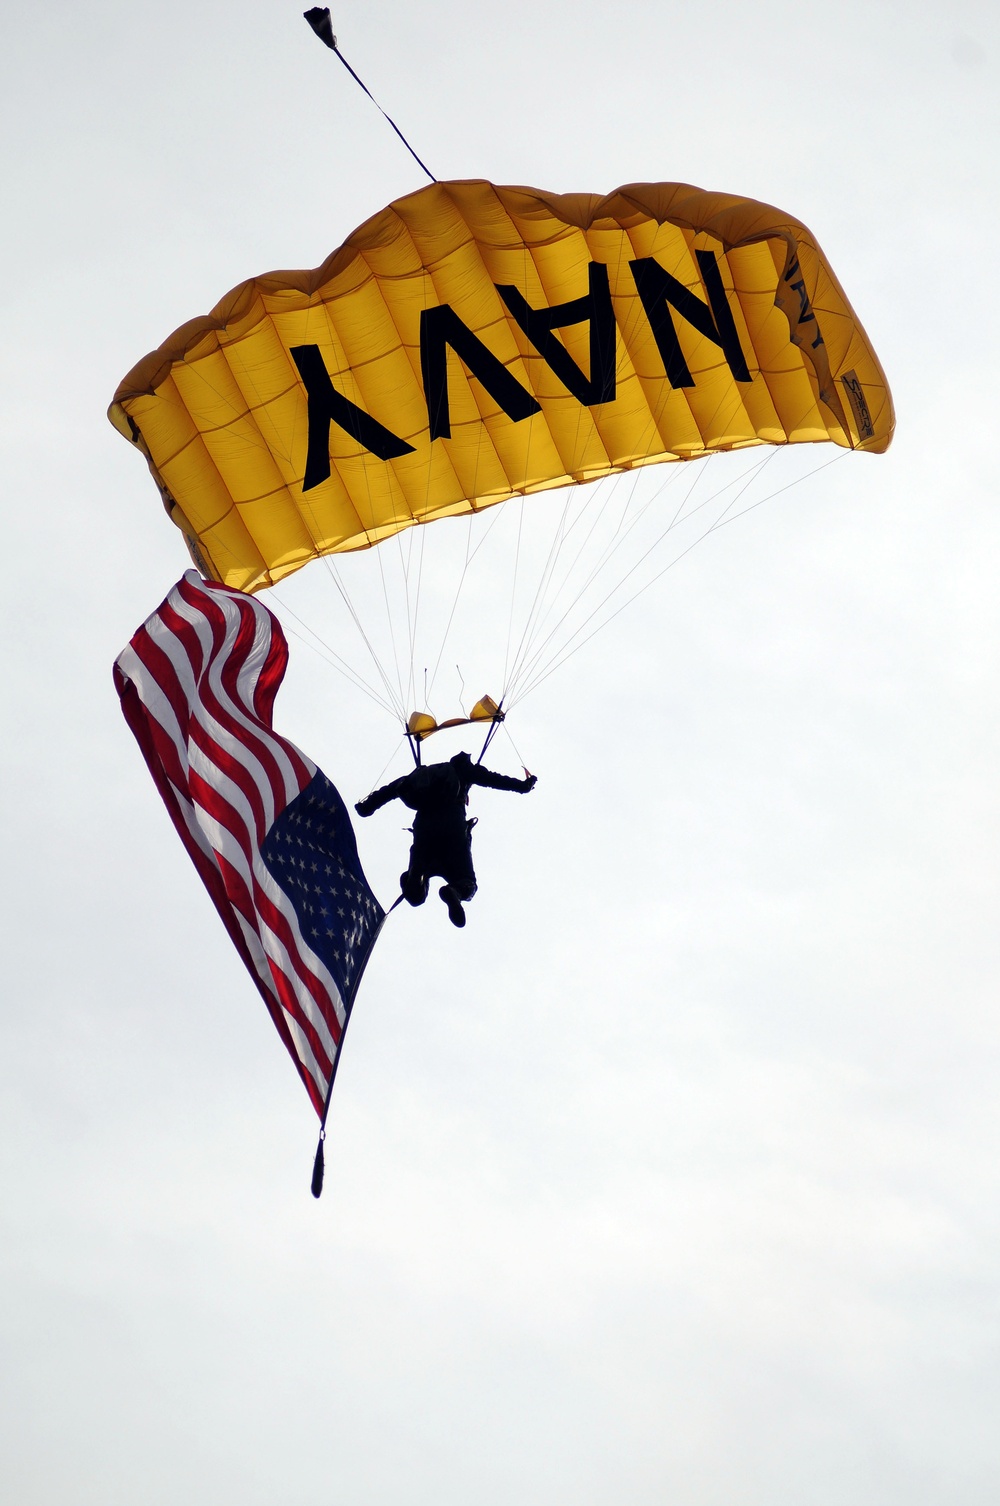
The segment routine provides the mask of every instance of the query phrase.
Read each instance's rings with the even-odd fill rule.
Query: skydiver
[[[401,894],[413,907],[423,904],[427,898],[430,878],[439,875],[447,882],[438,890],[454,926],[462,927],[467,923],[463,903],[469,902],[478,890],[472,859],[472,831],[477,818],[468,818],[466,811],[470,788],[474,785],[523,793],[533,790],[537,777],[526,770],[524,780],[495,773],[474,762],[468,753],[462,752],[445,762],[420,767],[375,791],[355,804],[359,815],[366,818],[396,797],[415,813],[408,869],[400,877]]]

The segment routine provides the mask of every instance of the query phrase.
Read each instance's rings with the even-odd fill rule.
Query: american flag
[[[323,1119],[355,991],[385,916],[362,872],[350,819],[339,793],[317,766],[271,728],[273,702],[287,665],[288,649],[280,624],[257,599],[187,572],[116,660],[114,674],[124,713],[177,829]]]

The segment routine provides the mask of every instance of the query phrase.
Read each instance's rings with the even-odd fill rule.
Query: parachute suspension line
[[[395,718],[396,713],[390,702],[380,695],[345,661],[332,648],[318,633],[307,624],[284,602],[278,597],[272,587],[272,594],[284,612],[295,618],[315,642],[306,637],[288,624],[284,625],[286,630],[345,678],[354,688],[359,690]]]
[[[538,675],[517,695],[519,701],[534,689],[568,658],[586,643],[657,580],[721,525],[726,515],[756,478],[768,465],[775,452],[771,450],[764,461],[751,468],[736,480],[744,483],[717,519],[650,580],[618,607],[579,642],[573,643],[592,621],[624,586],[626,582],[662,542],[676,524],[671,523],[586,617],[549,664],[540,666]],[[693,510],[689,517],[730,488],[735,483],[731,482]]]
[[[499,725],[505,733],[517,759],[522,768],[526,768],[523,758],[518,749],[509,731],[506,721],[493,726]]]
[[[597,502],[590,524],[578,549],[572,565],[566,573],[567,580],[596,527],[615,502],[618,492],[623,489],[626,482],[630,483],[611,541],[605,548],[605,552],[614,547],[614,541],[622,532],[639,481],[639,468],[635,468],[631,473],[621,473],[603,478],[594,489],[590,499],[568,531],[567,538],[581,525],[592,500]],[[600,569],[599,562],[593,569]]]
[[[500,702],[502,707],[507,690],[510,656],[510,650],[514,627],[514,619],[522,545],[525,492],[520,495],[513,576],[511,588]],[[529,264],[538,272],[528,247],[524,246],[522,250],[522,282],[525,289],[531,286],[528,272]],[[525,463],[525,475],[530,475],[530,450],[534,429],[534,417],[528,419],[528,436]],[[582,420],[582,409],[577,421],[577,434]],[[480,755],[481,759],[489,740],[488,734],[487,743]],[[524,634],[522,630],[522,643]]]
[[[310,638],[305,637],[289,626],[288,630],[328,664],[340,673],[377,704],[395,718],[396,712],[391,700],[379,694],[357,669],[341,657],[326,640],[277,595],[272,587],[272,593],[284,612],[295,618]]]
[[[571,648],[555,661],[518,695],[518,700],[522,700],[536,689],[570,657],[638,598],[710,534],[735,521],[777,496],[803,483],[844,458],[850,451],[843,450],[808,473],[789,482],[731,516],[722,515],[711,524],[709,528],[624,602],[579,643]],[[738,496],[726,507],[727,514],[737,500]]]
[[[671,468],[661,484],[628,519],[639,483],[641,467],[635,467],[632,475],[619,473],[598,483],[591,493],[591,498],[602,498],[584,539],[565,573],[562,583],[552,597],[546,610],[533,627],[521,658],[517,674],[512,673],[510,683],[505,681],[505,690],[514,691],[513,682],[536,663],[543,650],[574,611],[599,575],[606,569],[611,558],[623,545],[632,531],[668,488],[680,480],[680,469]],[[616,528],[571,601],[561,612],[558,619],[539,647],[533,652],[544,622],[554,611],[560,597],[568,586],[587,543],[619,494],[619,487],[627,481],[628,489]],[[687,521],[681,517],[700,478],[702,468],[700,464],[667,530],[679,521]],[[567,530],[567,539],[586,517],[589,501]]]
[[[525,661],[533,656],[533,647],[564,590],[579,554],[603,516],[614,494],[614,483],[609,489],[601,480],[593,490],[577,516],[561,534],[554,538],[550,570],[548,562],[537,592],[535,602],[509,673],[504,682],[505,693],[512,691],[523,671]],[[594,500],[598,500],[595,515],[571,564],[555,591],[545,600],[558,559],[566,543],[583,519]],[[562,520],[563,524],[573,499],[568,496]]]
[[[505,649],[504,666],[501,687],[500,705],[502,706],[506,695],[508,679],[508,668],[513,627],[521,552],[525,493],[521,492],[515,547],[515,556]],[[537,272],[533,258],[527,245],[522,245],[522,283],[526,289],[530,288],[529,265]],[[529,461],[531,443],[534,431],[534,418],[528,418],[527,449],[525,459],[525,477],[530,475]],[[578,415],[578,432],[581,419]]]
[[[508,669],[510,632],[508,636],[508,649],[505,655],[504,676],[501,689],[501,700],[506,699],[510,677],[514,676],[524,650],[525,642],[530,640],[537,627],[537,615],[542,609],[547,591],[566,535],[566,524],[570,514],[573,494],[572,489],[567,495],[555,529],[547,558],[536,587],[514,656],[512,665]],[[519,521],[517,548],[519,559],[522,539],[523,505]],[[582,422],[582,407],[577,417],[577,436]],[[511,608],[511,622],[512,626],[515,601],[512,589]],[[529,426],[533,425],[533,420],[529,420]]]
[[[650,496],[646,502],[635,510],[626,526],[626,518],[634,500],[640,477],[640,468],[636,468],[633,475],[631,488],[614,534],[589,572],[572,605],[576,605],[590,586],[614,556],[623,546],[632,532],[663,494],[679,477],[679,472],[670,474]],[[701,478],[704,468],[696,464],[693,478],[676,511],[669,527],[678,521]]]
[[[682,522],[687,522],[700,510],[723,495],[727,490],[743,481],[744,485],[723,511],[728,511],[769,462],[775,452],[770,451],[764,461],[757,462],[710,495],[689,512],[685,511],[705,469],[700,465],[680,504],[667,526],[625,573],[597,603],[584,620],[569,636],[563,645],[552,650],[548,664],[563,663],[575,649],[569,648],[574,640],[622,587],[625,582],[660,545],[669,533]],[[570,606],[532,655],[522,666],[522,679],[511,699],[512,704],[529,692],[520,686],[534,675],[547,672],[547,663],[542,661],[545,651],[569,614],[579,603],[589,586],[624,541],[631,529],[673,481],[676,477],[671,477],[659,486],[634,519],[626,533],[605,552],[608,557],[596,566]],[[531,689],[537,681],[532,681]]]
[[[467,520],[465,559],[455,590],[447,620],[439,647],[428,687],[425,680],[425,706],[429,706],[429,698],[433,690],[462,592],[462,588],[474,553],[471,549],[472,535],[472,515]]]
[[[429,698],[433,691],[461,599],[466,578],[471,564],[496,526],[501,508],[496,506],[493,516],[485,527],[479,540],[473,548],[473,533],[474,521],[481,511],[474,506],[466,519],[466,536],[465,559],[455,590],[446,624],[442,634],[430,679],[429,686],[425,684],[425,706],[429,711]],[[473,474],[472,496],[476,495],[481,455],[487,437],[484,424],[478,425],[476,456]],[[425,500],[429,500],[431,488],[432,468],[428,462]],[[430,281],[429,293],[436,298],[433,281]],[[411,662],[415,651],[415,644],[411,642]],[[425,281],[428,276],[424,268]]]
[[[566,500],[553,537],[548,556],[539,578],[535,593],[509,672],[505,674],[503,687],[505,696],[517,680],[524,660],[551,608],[551,602],[545,601],[558,558],[568,537],[576,525],[572,522],[567,530],[566,523],[572,501],[571,494]],[[554,595],[558,598],[560,587]]]
[[[536,636],[531,654],[526,653],[520,665],[521,683],[535,672],[544,652],[567,619],[580,603],[600,573],[606,569],[614,555],[623,546],[632,530],[637,525],[666,489],[680,477],[677,472],[665,479],[633,517],[627,528],[618,528],[560,618],[540,643]],[[703,467],[698,466],[679,506],[667,527],[646,553],[651,552],[682,518],[685,509],[701,477]],[[598,611],[623,582],[619,580],[593,610]],[[632,482],[626,505],[626,511],[634,497],[639,478],[637,473]],[[520,699],[520,685],[511,691],[515,699]],[[557,648],[553,653],[553,658],[563,651]],[[615,476],[614,485],[623,479]],[[633,568],[642,563],[643,555]],[[566,643],[572,641],[572,633]]]
[[[545,639],[546,644],[573,611],[609,558],[622,544],[631,530],[654,503],[661,491],[674,482],[676,476],[671,473],[625,528],[625,522],[639,482],[639,467],[630,475],[620,474],[600,480],[591,490],[576,519],[571,522],[558,549],[560,553],[577,528],[583,529],[588,510],[592,510],[590,523],[579,542],[577,549],[559,584],[538,616],[519,653],[517,664],[505,681],[505,689],[513,689],[514,683],[536,656],[534,649],[541,632],[571,580],[574,571],[594,533],[627,483],[624,503],[612,537],[594,563],[582,585],[577,588],[575,597],[561,612],[558,620]]]
[[[511,672],[511,686],[526,664],[535,657],[533,651],[539,635],[567,587],[575,569],[594,532],[611,507],[624,476],[620,475],[599,482],[566,532],[560,552],[578,526],[581,526],[592,503],[596,501],[589,526],[579,541],[575,554],[564,571],[562,580],[539,615],[518,659],[516,670]],[[651,499],[622,534],[622,528],[638,482],[637,474],[629,478],[630,488],[612,538],[594,564],[575,597],[561,613],[558,620],[546,638],[546,643],[572,612],[606,562],[606,558],[618,548],[632,528],[652,503]]]
[[[363,626],[357,611],[341,578],[329,555],[321,556],[328,572],[370,656],[384,688],[390,704],[393,708],[393,714],[399,716],[405,722],[405,714],[401,700],[395,700],[392,686]]]
[[[422,565],[422,553],[411,598],[411,578],[414,547],[414,528],[396,531],[392,539],[398,557],[406,615],[407,652],[403,667],[406,672],[406,687],[404,692],[402,676],[397,663],[401,697],[404,707],[412,706],[415,693],[415,636],[419,605],[420,578]],[[380,562],[382,561],[382,549],[377,546]]]
[[[411,155],[433,184],[438,181],[416,152],[395,122],[388,115],[349,63],[339,48],[337,39],[332,30],[332,23],[329,9],[316,7],[304,13],[304,18],[321,41],[336,54],[351,76],[381,113]]]
[[[534,630],[536,616],[556,562],[565,532],[565,527],[571,499],[568,495],[557,521],[547,557],[545,561],[515,654],[511,678],[515,676],[526,644]],[[506,698],[508,691],[508,685],[505,680],[502,692]]]
[[[510,658],[510,650],[513,631],[514,616],[523,531],[524,509],[524,499],[523,494],[519,500],[519,511],[515,547],[514,569],[511,590],[502,684],[504,690],[508,683],[508,669]]]
[[[380,772],[373,782],[369,791],[370,794],[379,787],[386,773],[394,759],[400,745],[396,745]],[[408,734],[405,741],[411,741]]]
[[[373,550],[378,566],[387,624],[392,653],[398,692],[398,702],[401,720],[405,725],[407,718],[406,705],[399,651],[396,640],[396,632],[385,569],[386,562],[382,550],[377,546]]]
[[[563,543],[575,524],[571,526],[561,541],[557,528],[546,564],[540,577],[531,606],[514,655],[513,663],[509,663],[509,636],[508,641],[508,655],[505,659],[503,689],[505,696],[515,683],[522,663],[536,636],[537,621],[536,612],[540,614],[548,578],[551,579],[551,571],[554,567]],[[564,524],[570,501],[567,497],[560,524]],[[511,607],[511,624],[513,621],[514,599],[512,594]],[[518,542],[518,553],[520,552],[521,532],[519,523]],[[542,619],[549,614],[547,606]]]
[[[416,649],[425,552],[426,533],[423,528],[409,530],[412,536],[415,532],[419,535],[418,544],[418,562],[412,627],[410,641],[410,695],[411,703],[415,700],[416,692],[415,680],[416,668]],[[425,670],[425,707],[426,705],[426,668]]]
[[[462,571],[455,590],[450,611],[438,651],[429,687],[426,693],[428,697],[432,691],[450,634],[461,597],[466,576],[473,561],[497,525],[503,506],[496,506],[493,510],[493,515],[485,526],[481,538],[472,548],[473,521],[479,514],[470,514],[466,520],[467,525],[466,554]]]
[[[413,703],[415,670],[414,657],[414,623],[419,580],[414,583],[414,594],[411,602],[411,574],[414,544],[413,529],[405,530],[406,536],[405,558],[402,538],[400,534],[396,534],[405,601],[408,650],[405,666],[407,673],[405,693],[405,704],[410,707]]]
[[[818,474],[822,471],[846,458],[852,451],[841,448],[834,456],[803,476],[795,479],[729,517],[720,518],[708,532],[712,532],[733,523],[758,507]]]
[[[407,706],[415,706],[417,669],[416,665],[418,633],[422,598],[423,571],[425,554],[426,534],[424,527],[418,526],[409,530],[409,543],[405,568],[407,588],[409,635],[409,673]],[[416,552],[416,571],[412,595],[412,615],[409,610],[410,592],[410,578],[413,571],[413,556]]]
[[[386,700],[379,696],[357,668],[347,664],[320,635],[293,612],[292,614],[316,639],[339,664],[345,666],[343,673],[374,699],[395,718],[402,714],[402,697],[396,702],[389,682],[345,584],[331,557],[324,553],[318,556],[322,559],[329,576],[333,581],[340,598],[364,645],[385,691]],[[311,509],[303,509],[309,514],[313,539],[318,551],[322,532]]]
[[[406,700],[394,627],[394,622],[385,575],[386,558],[380,548],[375,547],[381,581],[396,681],[396,691],[394,692],[380,656],[362,624],[361,616],[350,597],[346,586],[330,555],[322,554],[324,563],[363,642],[394,708],[392,715],[405,725],[407,718]],[[370,477],[366,471],[364,478],[367,491],[368,513],[373,525],[375,516]],[[406,570],[402,563],[402,541],[398,531],[394,537],[401,556],[401,568],[405,584],[408,579]],[[407,661],[412,675],[412,652]],[[407,614],[409,623],[408,592],[407,594]],[[321,536],[318,529],[314,533],[314,537]],[[327,26],[330,14],[326,11]]]
[[[483,536],[473,548],[473,518],[479,514],[474,505],[466,520],[465,560],[455,590],[451,607],[441,639],[431,678],[428,694],[432,693],[459,605],[468,571],[475,556],[495,528],[500,509],[498,508],[483,532]],[[479,470],[485,435],[484,425],[480,424],[478,428],[476,455],[473,477],[472,496],[477,493]],[[428,468],[428,491],[430,483],[430,468]]]

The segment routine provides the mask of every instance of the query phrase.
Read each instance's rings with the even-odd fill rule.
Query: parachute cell
[[[892,405],[884,374],[850,305],[811,234],[798,221],[762,203],[676,184],[629,185],[604,198],[462,181],[430,185],[397,201],[363,225],[315,271],[273,273],[239,285],[208,316],[186,324],[123,379],[109,413],[115,425],[144,452],[164,500],[205,575],[249,592],[272,584],[318,555],[366,548],[414,524],[480,510],[510,497],[589,480],[642,465],[749,447],[830,440],[848,448],[884,451],[892,438]]]

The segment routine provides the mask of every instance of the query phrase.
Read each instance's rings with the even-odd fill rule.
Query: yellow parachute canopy
[[[459,181],[432,184],[399,200],[369,220],[315,271],[274,273],[242,283],[203,318],[185,324],[123,379],[110,410],[111,422],[145,453],[170,515],[184,532],[196,562],[209,577],[250,592],[275,582],[321,554],[367,548],[413,524],[476,511],[517,495],[583,482],[636,466],[758,445],[825,441],[881,453],[891,441],[894,415],[885,376],[845,295],[807,228],[767,204],[679,184],[629,185],[604,198]]]

